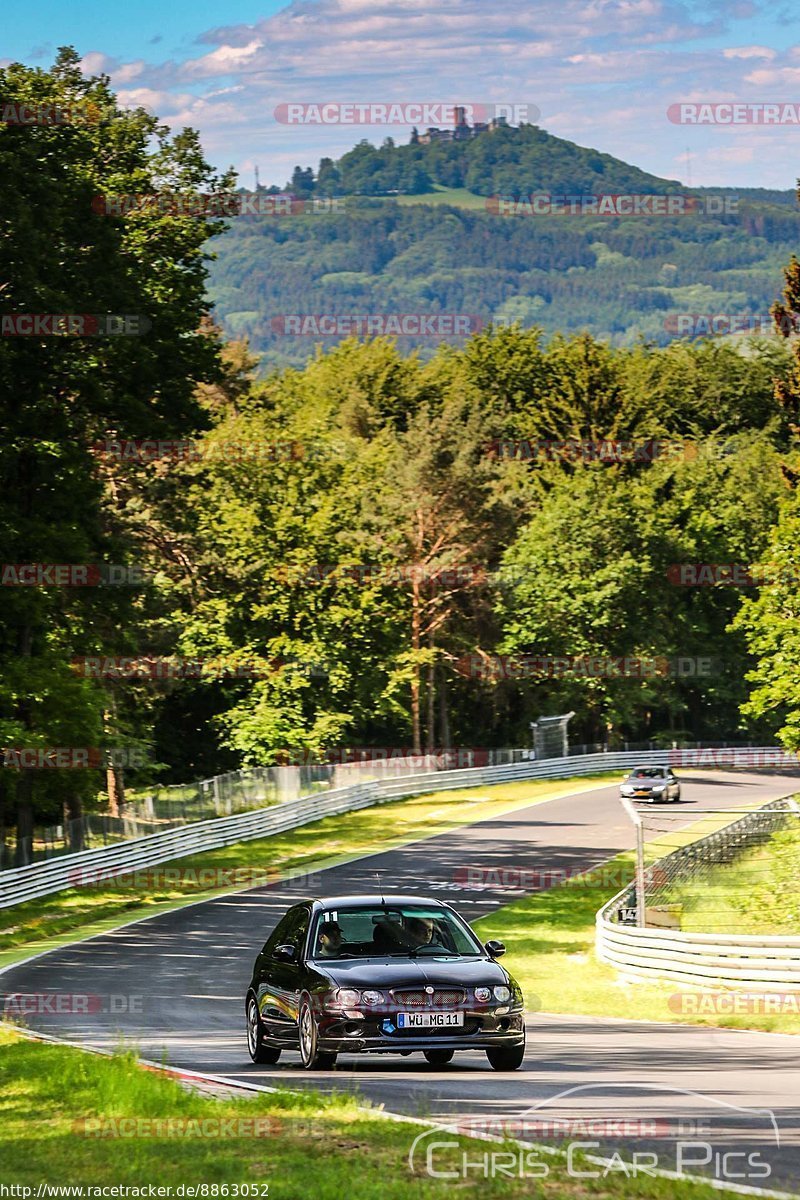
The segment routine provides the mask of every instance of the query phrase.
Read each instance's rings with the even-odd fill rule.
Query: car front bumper
[[[337,1053],[390,1052],[397,1053],[430,1050],[483,1050],[495,1047],[516,1048],[525,1042],[524,1013],[520,1010],[497,1014],[465,1012],[465,1026],[422,1030],[398,1030],[388,1031],[383,1028],[383,1018],[346,1016],[326,1017],[319,1022],[318,1033],[320,1049]]]

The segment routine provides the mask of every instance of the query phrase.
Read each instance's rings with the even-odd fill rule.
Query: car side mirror
[[[490,940],[485,943],[485,949],[491,958],[495,959],[505,954],[506,950],[505,944],[498,940]]]
[[[277,946],[273,952],[273,959],[284,962],[297,962],[298,954],[297,948],[291,944],[283,944]]]

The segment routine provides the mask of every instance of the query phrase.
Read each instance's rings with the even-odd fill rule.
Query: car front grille
[[[393,1039],[420,1039],[451,1038],[467,1037],[477,1033],[481,1030],[481,1020],[474,1017],[465,1020],[463,1026],[410,1028],[406,1029],[398,1029],[388,1035]]]
[[[393,998],[398,1004],[410,1009],[431,1007],[438,1008],[455,1008],[464,1003],[466,998],[463,989],[437,989],[431,994],[419,989],[409,990],[400,989],[391,991]]]

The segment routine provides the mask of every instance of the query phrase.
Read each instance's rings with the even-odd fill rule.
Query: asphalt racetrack
[[[297,1054],[285,1053],[277,1066],[255,1066],[248,1059],[244,1028],[244,998],[255,956],[283,910],[309,892],[302,882],[227,895],[154,917],[7,969],[0,980],[2,993],[77,993],[100,998],[87,1014],[45,1013],[26,1017],[29,1027],[97,1047],[112,1048],[122,1035],[150,1059],[257,1084],[351,1090],[391,1111],[451,1122],[520,1120],[529,1139],[566,1147],[574,1131],[594,1126],[561,1125],[561,1138],[546,1137],[548,1124],[603,1119],[653,1122],[598,1139],[607,1153],[610,1143],[656,1155],[659,1167],[674,1169],[680,1152],[684,1169],[757,1188],[800,1192],[800,1041],[793,1036],[535,1013],[528,1017],[528,1053],[522,1069],[510,1075],[492,1071],[483,1053],[459,1053],[445,1069],[430,1068],[420,1056],[340,1056],[335,1072],[303,1072]],[[522,894],[456,884],[466,866],[569,870],[592,867],[634,844],[633,829],[620,804],[616,785],[542,803],[319,873],[319,895],[375,891],[378,874],[386,891],[433,895],[448,901],[473,921]],[[765,801],[800,790],[798,776],[717,771],[683,775],[683,809],[688,824],[695,809],[732,807]]]

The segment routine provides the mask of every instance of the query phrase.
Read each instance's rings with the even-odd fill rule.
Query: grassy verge
[[[800,829],[795,824],[773,835],[765,844],[739,855],[734,862],[709,870],[702,878],[670,887],[665,893],[665,902],[679,905],[681,910],[681,927],[688,931],[713,931],[763,935],[798,934],[800,930]]]
[[[33,953],[70,940],[77,929],[85,936],[109,930],[122,923],[248,885],[247,871],[254,871],[254,886],[268,872],[270,878],[297,872],[307,872],[376,851],[381,851],[563,795],[610,783],[619,777],[618,773],[568,779],[528,781],[422,795],[324,819],[285,833],[181,859],[145,870],[138,879],[72,889],[0,911],[0,968]],[[220,879],[222,886],[208,887],[208,879]],[[233,883],[226,883],[226,871],[230,880],[234,871],[238,873]]]
[[[567,1176],[562,1158],[542,1156],[548,1172],[544,1178],[486,1178],[477,1170],[463,1178],[434,1178],[425,1172],[425,1141],[411,1171],[407,1157],[421,1127],[389,1121],[345,1096],[282,1092],[241,1099],[218,1099],[189,1092],[172,1079],[140,1068],[130,1053],[102,1059],[72,1048],[27,1042],[7,1026],[0,1026],[0,1156],[3,1184],[36,1189],[40,1185],[145,1187],[206,1186],[205,1197],[225,1196],[222,1186],[250,1185],[249,1197],[289,1200],[312,1196],[317,1200],[444,1200],[455,1194],[467,1200],[493,1198],[559,1200],[582,1197],[704,1200],[732,1194],[701,1185],[646,1177],[628,1178],[618,1170],[595,1180]],[[471,1162],[485,1154],[487,1145],[448,1135],[449,1149],[438,1149],[431,1163],[438,1172],[457,1170],[466,1151]]]
[[[529,1006],[550,1012],[759,1030],[766,1032],[800,1033],[800,1015],[794,1012],[733,1014],[729,1011],[709,1012],[709,1002],[693,1003],[699,991],[676,983],[642,983],[623,980],[616,970],[599,962],[594,952],[596,911],[614,896],[635,873],[633,852],[618,856],[603,868],[513,903],[475,923],[481,939],[500,938],[510,949],[503,962],[522,985]],[[690,842],[730,816],[707,817],[679,835],[682,840]],[[649,844],[650,857],[657,857],[658,841]],[[669,839],[669,848],[674,848],[678,840],[674,834]]]

